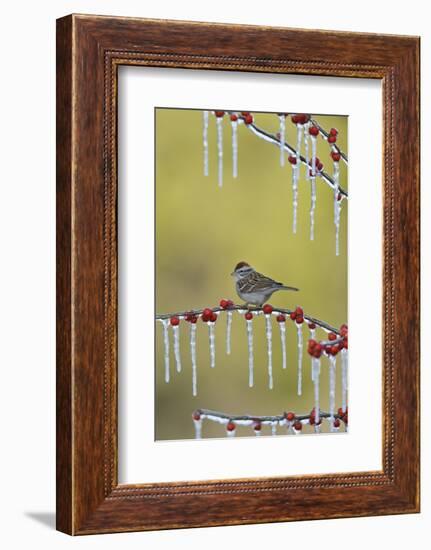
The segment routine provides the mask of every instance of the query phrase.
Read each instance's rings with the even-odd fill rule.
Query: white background
[[[431,95],[431,33],[426,1],[412,0],[408,3],[366,0],[338,5],[309,0],[305,6],[268,0],[265,4],[222,0],[212,3],[183,0],[179,2],[160,0],[151,4],[129,0],[77,1],[56,0],[42,3],[14,1],[3,6],[0,33],[2,44],[2,78],[0,110],[1,206],[0,218],[2,262],[0,291],[2,360],[2,379],[0,403],[2,444],[1,465],[1,543],[6,549],[27,547],[59,550],[66,547],[93,548],[185,548],[189,549],[246,546],[250,549],[265,546],[275,548],[298,547],[328,549],[338,545],[354,550],[377,545],[394,549],[425,548],[431,517],[430,486],[430,437],[424,432],[422,447],[424,469],[422,477],[422,515],[354,519],[162,532],[96,536],[74,539],[54,532],[54,373],[54,338],[55,162],[55,18],[73,12],[199,20],[422,35],[422,76],[423,164],[426,170],[431,143],[430,104],[426,101]],[[423,251],[423,334],[431,330],[429,282],[431,278],[430,250],[431,220],[424,214],[422,231]],[[430,398],[430,367],[424,361],[422,375],[424,405]],[[424,213],[431,209],[431,188],[424,184],[422,200]]]
[[[119,241],[120,245],[119,284],[120,323],[119,338],[119,424],[119,480],[130,483],[289,475],[372,470],[381,470],[381,389],[382,371],[375,366],[381,364],[381,291],[382,241],[375,235],[382,235],[382,193],[374,194],[375,183],[381,180],[382,106],[380,81],[279,75],[243,74],[208,71],[191,71],[123,66],[120,70],[119,99]],[[154,106],[191,108],[221,104],[227,109],[311,111],[315,113],[349,114],[348,132],[349,154],[349,325],[351,337],[349,344],[349,434],[340,436],[213,439],[197,441],[173,441],[155,442],[150,420],[154,414],[154,369],[143,367],[154,364],[154,328],[153,311],[140,305],[153,302],[153,266],[154,214],[154,187],[143,183],[153,180]],[[363,329],[367,326],[367,352],[373,361],[363,361]],[[266,460],[268,456],[274,457],[289,456],[289,460]],[[363,223],[363,211],[367,211],[367,225]]]

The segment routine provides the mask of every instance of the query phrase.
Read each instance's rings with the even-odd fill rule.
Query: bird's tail
[[[284,285],[280,287],[280,290],[297,291],[299,291],[299,289],[295,287],[284,286]]]

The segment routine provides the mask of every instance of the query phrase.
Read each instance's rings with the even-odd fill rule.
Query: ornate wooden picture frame
[[[69,534],[83,534],[406,513],[419,512],[419,39],[414,37],[107,17],[71,15],[57,21],[57,529]],[[122,65],[161,67],[380,79],[383,91],[383,309],[383,407],[382,470],[325,475],[306,475],[270,478],[151,483],[135,485],[118,484],[117,291],[117,104],[118,67]]]

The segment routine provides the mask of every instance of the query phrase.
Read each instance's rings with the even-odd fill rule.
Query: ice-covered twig
[[[280,426],[284,425],[289,426],[289,422],[286,417],[286,413],[278,415],[265,415],[261,416],[244,414],[240,415],[230,414],[219,411],[207,409],[197,409],[193,414],[193,418],[196,423],[196,417],[200,420],[210,420],[224,425],[230,422],[233,422],[237,425],[252,426],[256,423],[273,426],[274,424]],[[307,421],[314,416],[313,410],[311,413],[297,414],[294,415],[294,421]],[[319,419],[328,419],[331,417],[330,413],[322,410],[319,410]],[[343,419],[343,415],[335,413],[334,418]]]
[[[189,314],[200,317],[205,309],[197,309],[195,310],[190,310],[174,313],[157,314],[155,318],[160,321],[164,320],[168,320],[173,317],[183,318]],[[263,307],[248,307],[243,304],[239,305],[233,304],[228,309],[218,306],[211,308],[212,312],[216,313],[239,310],[240,311],[244,310],[254,312],[263,312]],[[339,330],[326,322],[306,314],[303,315],[305,322],[314,324],[328,332],[334,332],[335,334],[339,334]],[[273,315],[281,314],[289,315],[296,310],[284,308],[273,307]]]
[[[251,123],[246,125],[247,128],[257,136],[264,140],[277,146],[280,147],[280,139],[276,136],[262,129],[255,124]],[[310,169],[311,168],[310,163],[307,163],[306,159],[301,155],[297,155],[296,149],[287,142],[285,140],[284,145],[285,150],[292,156],[298,156],[301,163],[305,165]],[[324,171],[319,172],[320,178],[328,185],[333,189],[335,184],[333,178],[327,173]],[[341,195],[346,198],[348,197],[347,191],[343,188],[339,186],[339,191]]]

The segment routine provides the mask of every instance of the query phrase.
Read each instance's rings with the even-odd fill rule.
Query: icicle
[[[170,319],[163,319],[161,321],[163,325],[164,348],[164,353],[165,375],[165,383],[169,383],[170,379],[170,375],[169,354],[169,335],[168,330],[170,323]]]
[[[217,131],[217,138],[218,160],[218,184],[221,188],[223,184],[223,117],[216,117]]]
[[[299,173],[300,161],[301,163],[300,156],[301,147],[303,136],[304,130],[304,126],[305,125],[297,123],[297,132],[296,153],[296,165]]]
[[[314,240],[315,215],[316,199],[316,179],[313,175],[311,178],[311,195],[310,218],[310,240]]]
[[[265,314],[266,335],[267,341],[268,368],[268,376],[269,380],[268,381],[269,389],[273,389],[273,384],[272,361],[272,335],[271,314]]]
[[[193,396],[197,396],[197,371],[196,348],[196,333],[197,327],[196,323],[190,323],[190,347],[192,367],[192,392]]]
[[[332,431],[334,419],[335,409],[335,402],[336,380],[336,356],[330,354],[329,359],[329,408],[331,431]]]
[[[254,381],[254,374],[253,372],[254,368],[253,345],[253,333],[252,320],[246,320],[247,327],[248,343],[249,366],[249,387],[253,387]]]
[[[274,436],[278,433],[276,431],[277,425],[277,423],[276,422],[272,422],[271,425],[271,432],[272,436]]]
[[[171,327],[173,328],[174,346],[174,353],[176,364],[176,369],[178,373],[181,372],[181,362],[180,347],[179,326],[180,325],[178,325]]]
[[[297,335],[298,357],[298,369],[297,390],[297,394],[300,395],[302,394],[302,369],[303,347],[302,323],[296,323],[297,331]]]
[[[319,397],[320,383],[319,385],[320,379],[320,358],[314,358],[313,356],[312,361],[313,376],[314,388],[314,397],[315,419],[315,427],[318,426],[320,418],[320,408]]]
[[[341,202],[338,198],[339,192],[339,163],[334,160],[334,170],[333,174],[334,184],[334,222],[336,230],[336,234],[335,236],[336,240],[335,244],[336,252],[336,256],[340,255],[339,254],[339,234],[340,222]]]
[[[231,353],[231,335],[232,319],[232,315],[233,317],[232,311],[228,311],[227,314],[226,338],[226,352],[229,356]]]
[[[316,176],[316,166],[317,146],[317,140],[316,136],[311,135],[310,137],[311,139],[312,151],[312,155],[311,164],[312,162],[311,172],[312,176]],[[309,168],[306,169],[309,170]]]
[[[279,326],[281,343],[282,351],[282,369],[286,369],[287,365],[286,356],[286,323],[284,322],[279,322],[278,324]]]
[[[254,428],[254,432],[255,436],[261,436],[261,428],[258,429]]]
[[[285,141],[285,114],[280,114],[279,116],[280,128],[280,166],[284,167],[285,163],[285,151],[284,147]]]
[[[232,164],[233,176],[235,179],[238,175],[238,120],[231,120],[232,132]]]
[[[299,167],[298,163],[293,165],[292,166],[292,181],[293,203],[293,233],[296,233],[297,229],[297,220],[298,198],[298,185],[299,171]]]
[[[209,111],[203,111],[203,143],[204,165],[204,176],[208,176],[209,172],[209,167],[208,144],[208,131],[209,115]]]
[[[210,364],[211,368],[215,368],[215,323],[208,320],[207,324],[209,329],[209,334],[210,356]]]
[[[199,420],[193,419],[195,431],[195,439],[201,439],[202,435],[202,419],[197,419]]]
[[[306,180],[310,180],[309,167],[309,141],[310,137],[309,130],[311,123],[307,122],[304,128],[304,142],[305,150],[306,170]]]
[[[345,412],[347,407],[347,401],[348,379],[348,353],[346,349],[341,350],[342,370],[342,411]]]
[[[314,341],[316,333],[316,329],[314,328],[309,328],[310,332],[310,339],[313,339]]]

